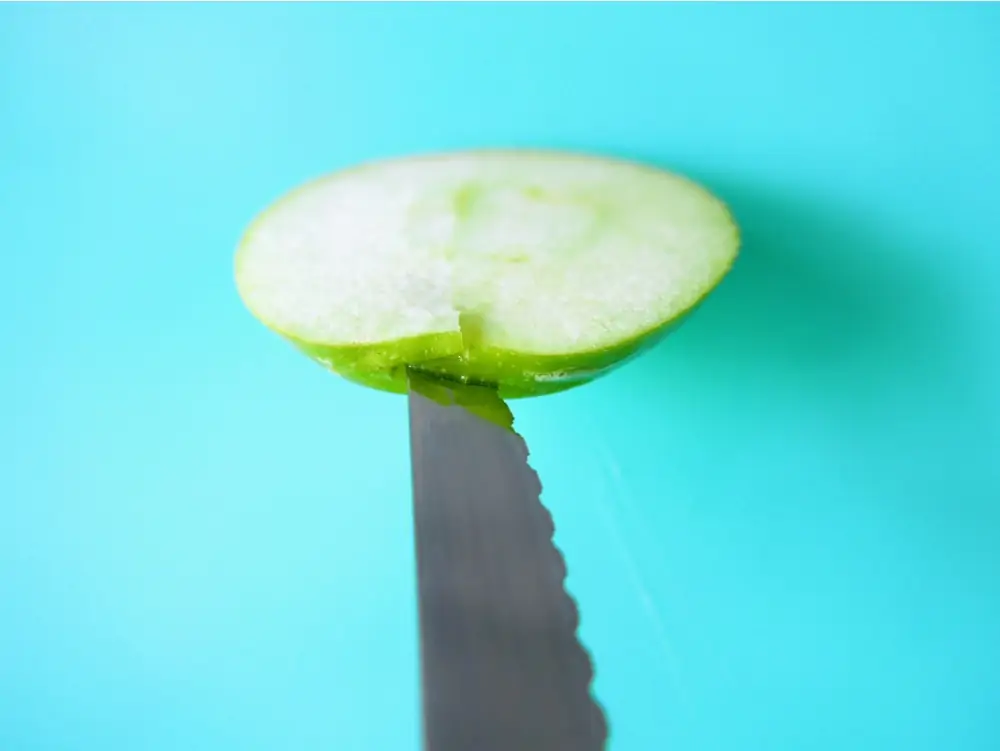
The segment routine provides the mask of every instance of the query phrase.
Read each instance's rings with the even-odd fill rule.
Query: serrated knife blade
[[[436,384],[434,398],[418,386],[420,376],[410,373],[409,408],[419,605],[424,751],[602,751],[607,738],[606,718],[590,692],[593,670],[589,656],[577,639],[578,611],[564,587],[566,564],[553,542],[553,520],[540,501],[541,485],[529,463],[526,443],[515,431],[460,405],[453,390]],[[484,389],[475,401],[480,405],[496,400],[484,410],[494,415],[507,408],[495,393]]]

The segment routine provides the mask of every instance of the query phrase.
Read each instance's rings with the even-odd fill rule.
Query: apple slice
[[[674,174],[638,164],[594,156],[538,151],[472,151],[415,157],[372,163],[330,175],[300,187],[263,212],[248,229],[235,256],[238,292],[253,314],[312,358],[349,380],[393,392],[406,391],[406,368],[467,383],[497,386],[502,397],[523,397],[555,392],[592,380],[655,342],[711,291],[732,266],[739,248],[738,228],[724,205],[704,189]]]

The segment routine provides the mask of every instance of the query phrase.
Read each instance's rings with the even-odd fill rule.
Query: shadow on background
[[[943,276],[949,265],[935,258],[934,238],[921,239],[919,226],[893,228],[856,205],[833,198],[810,197],[791,188],[713,176],[680,169],[727,202],[743,233],[741,253],[730,275],[683,325],[633,367],[631,400],[664,415],[664,422],[709,446],[747,446],[766,436],[784,446],[805,440],[844,454],[830,466],[846,462],[897,501],[939,509],[976,508],[978,520],[1000,514],[995,495],[999,485],[994,459],[999,433],[975,344],[964,319],[958,276]],[[820,434],[793,426],[800,411],[807,409]],[[919,484],[922,502],[911,494]]]
[[[792,191],[693,175],[729,205],[741,229],[742,239],[741,255],[728,277],[682,329],[697,329],[697,335],[658,349],[654,357],[695,357],[707,367],[767,373],[780,378],[829,375],[862,366],[868,381],[883,380],[914,367],[949,348],[945,280],[937,279],[924,265],[924,252],[914,252],[873,224],[856,206],[824,206]]]

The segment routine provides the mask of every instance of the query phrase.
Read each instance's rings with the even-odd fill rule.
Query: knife
[[[578,610],[563,586],[567,567],[552,540],[554,529],[551,517],[540,501],[541,484],[529,465],[526,442],[513,429],[512,414],[493,388],[441,382],[410,370],[408,394],[419,605],[424,751],[602,751],[608,736],[604,714],[590,693],[593,670],[588,654],[577,639]]]

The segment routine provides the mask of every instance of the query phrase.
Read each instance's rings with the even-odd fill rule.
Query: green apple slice
[[[586,155],[533,151],[473,151],[424,156],[371,163],[321,178],[290,193],[260,215],[246,231],[236,255],[238,293],[254,315],[322,365],[352,381],[393,392],[406,391],[406,367],[434,376],[498,387],[501,396],[515,398],[555,392],[592,380],[654,343],[713,289],[734,263],[739,244],[738,229],[725,206],[703,188],[675,174],[634,163]]]

